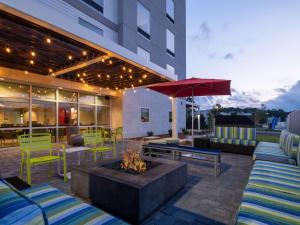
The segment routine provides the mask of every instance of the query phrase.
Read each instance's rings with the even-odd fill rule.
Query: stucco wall
[[[296,110],[298,111],[291,112],[288,117],[287,120],[287,122],[288,130],[293,133],[300,135],[300,110]]]
[[[126,92],[123,99],[124,103],[123,112],[123,123],[125,136],[126,138],[146,136],[147,132],[152,130],[154,133],[154,135],[167,134],[169,129],[171,129],[172,125],[169,121],[169,113],[171,110],[171,100],[166,96],[156,92],[149,90],[149,91],[143,88],[138,88],[135,94],[132,90]],[[180,113],[178,113],[178,127],[180,128],[185,127],[185,105],[179,101],[179,109]],[[150,122],[141,122],[141,108],[150,108]]]

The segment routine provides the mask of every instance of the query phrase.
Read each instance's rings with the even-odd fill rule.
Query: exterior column
[[[178,120],[177,116],[178,110],[178,100],[177,98],[173,98],[171,99],[172,103],[172,138],[173,138],[177,139],[178,137]]]

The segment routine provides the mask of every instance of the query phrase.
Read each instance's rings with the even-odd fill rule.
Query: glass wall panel
[[[91,126],[95,125],[95,106],[91,105],[80,105],[80,125],[83,126]]]
[[[20,127],[29,126],[29,86],[10,83],[0,82],[0,128],[16,127]]]
[[[109,97],[101,96],[97,96],[97,105],[100,106],[110,106],[110,98]]]
[[[88,104],[90,105],[95,104],[95,96],[92,95],[80,94],[79,99],[79,103],[84,104]]]
[[[55,101],[56,99],[56,93],[55,89],[52,89],[40,87],[32,87],[32,98],[35,99]]]
[[[104,107],[106,106],[102,107],[98,106],[97,109],[97,125],[102,126],[109,126],[110,124],[110,108],[108,107]]]
[[[73,103],[59,103],[58,116],[58,120],[59,126],[75,126],[79,123],[77,123],[78,118],[77,109],[77,104]]]
[[[44,101],[36,100],[32,100],[32,126],[35,127],[51,126],[55,126],[56,124],[56,103],[54,102]]]
[[[77,92],[71,92],[59,90],[58,100],[61,102],[72,102],[77,103]]]

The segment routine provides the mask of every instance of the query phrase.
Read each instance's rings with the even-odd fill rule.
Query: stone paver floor
[[[188,181],[183,190],[178,193],[168,202],[163,206],[153,215],[144,222],[145,225],[160,224],[166,225],[171,224],[234,224],[237,211],[241,200],[242,194],[247,182],[253,162],[250,156],[246,156],[226,153],[222,153],[222,172],[218,177],[214,177],[213,173],[214,171],[212,165],[196,160],[185,160],[188,164]],[[19,176],[20,156],[19,148],[10,148],[8,149],[0,149],[0,177]],[[70,182],[64,183],[62,179],[56,175],[56,165],[53,165],[53,176],[48,178],[48,165],[35,166],[32,171],[32,182],[35,184],[46,182],[68,194],[72,194],[70,188]],[[76,165],[76,155],[68,158],[68,165]]]

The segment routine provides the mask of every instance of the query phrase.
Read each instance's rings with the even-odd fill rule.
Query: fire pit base
[[[128,221],[129,223],[138,224],[142,222],[183,187],[187,179],[187,167],[186,163],[162,159],[146,158],[144,159],[159,165],[140,174],[131,174],[113,169],[109,168],[109,165],[114,164],[122,159],[106,160],[94,165],[83,165],[72,170],[72,181],[71,188],[74,193],[82,197],[90,199],[92,203],[107,211]]]

